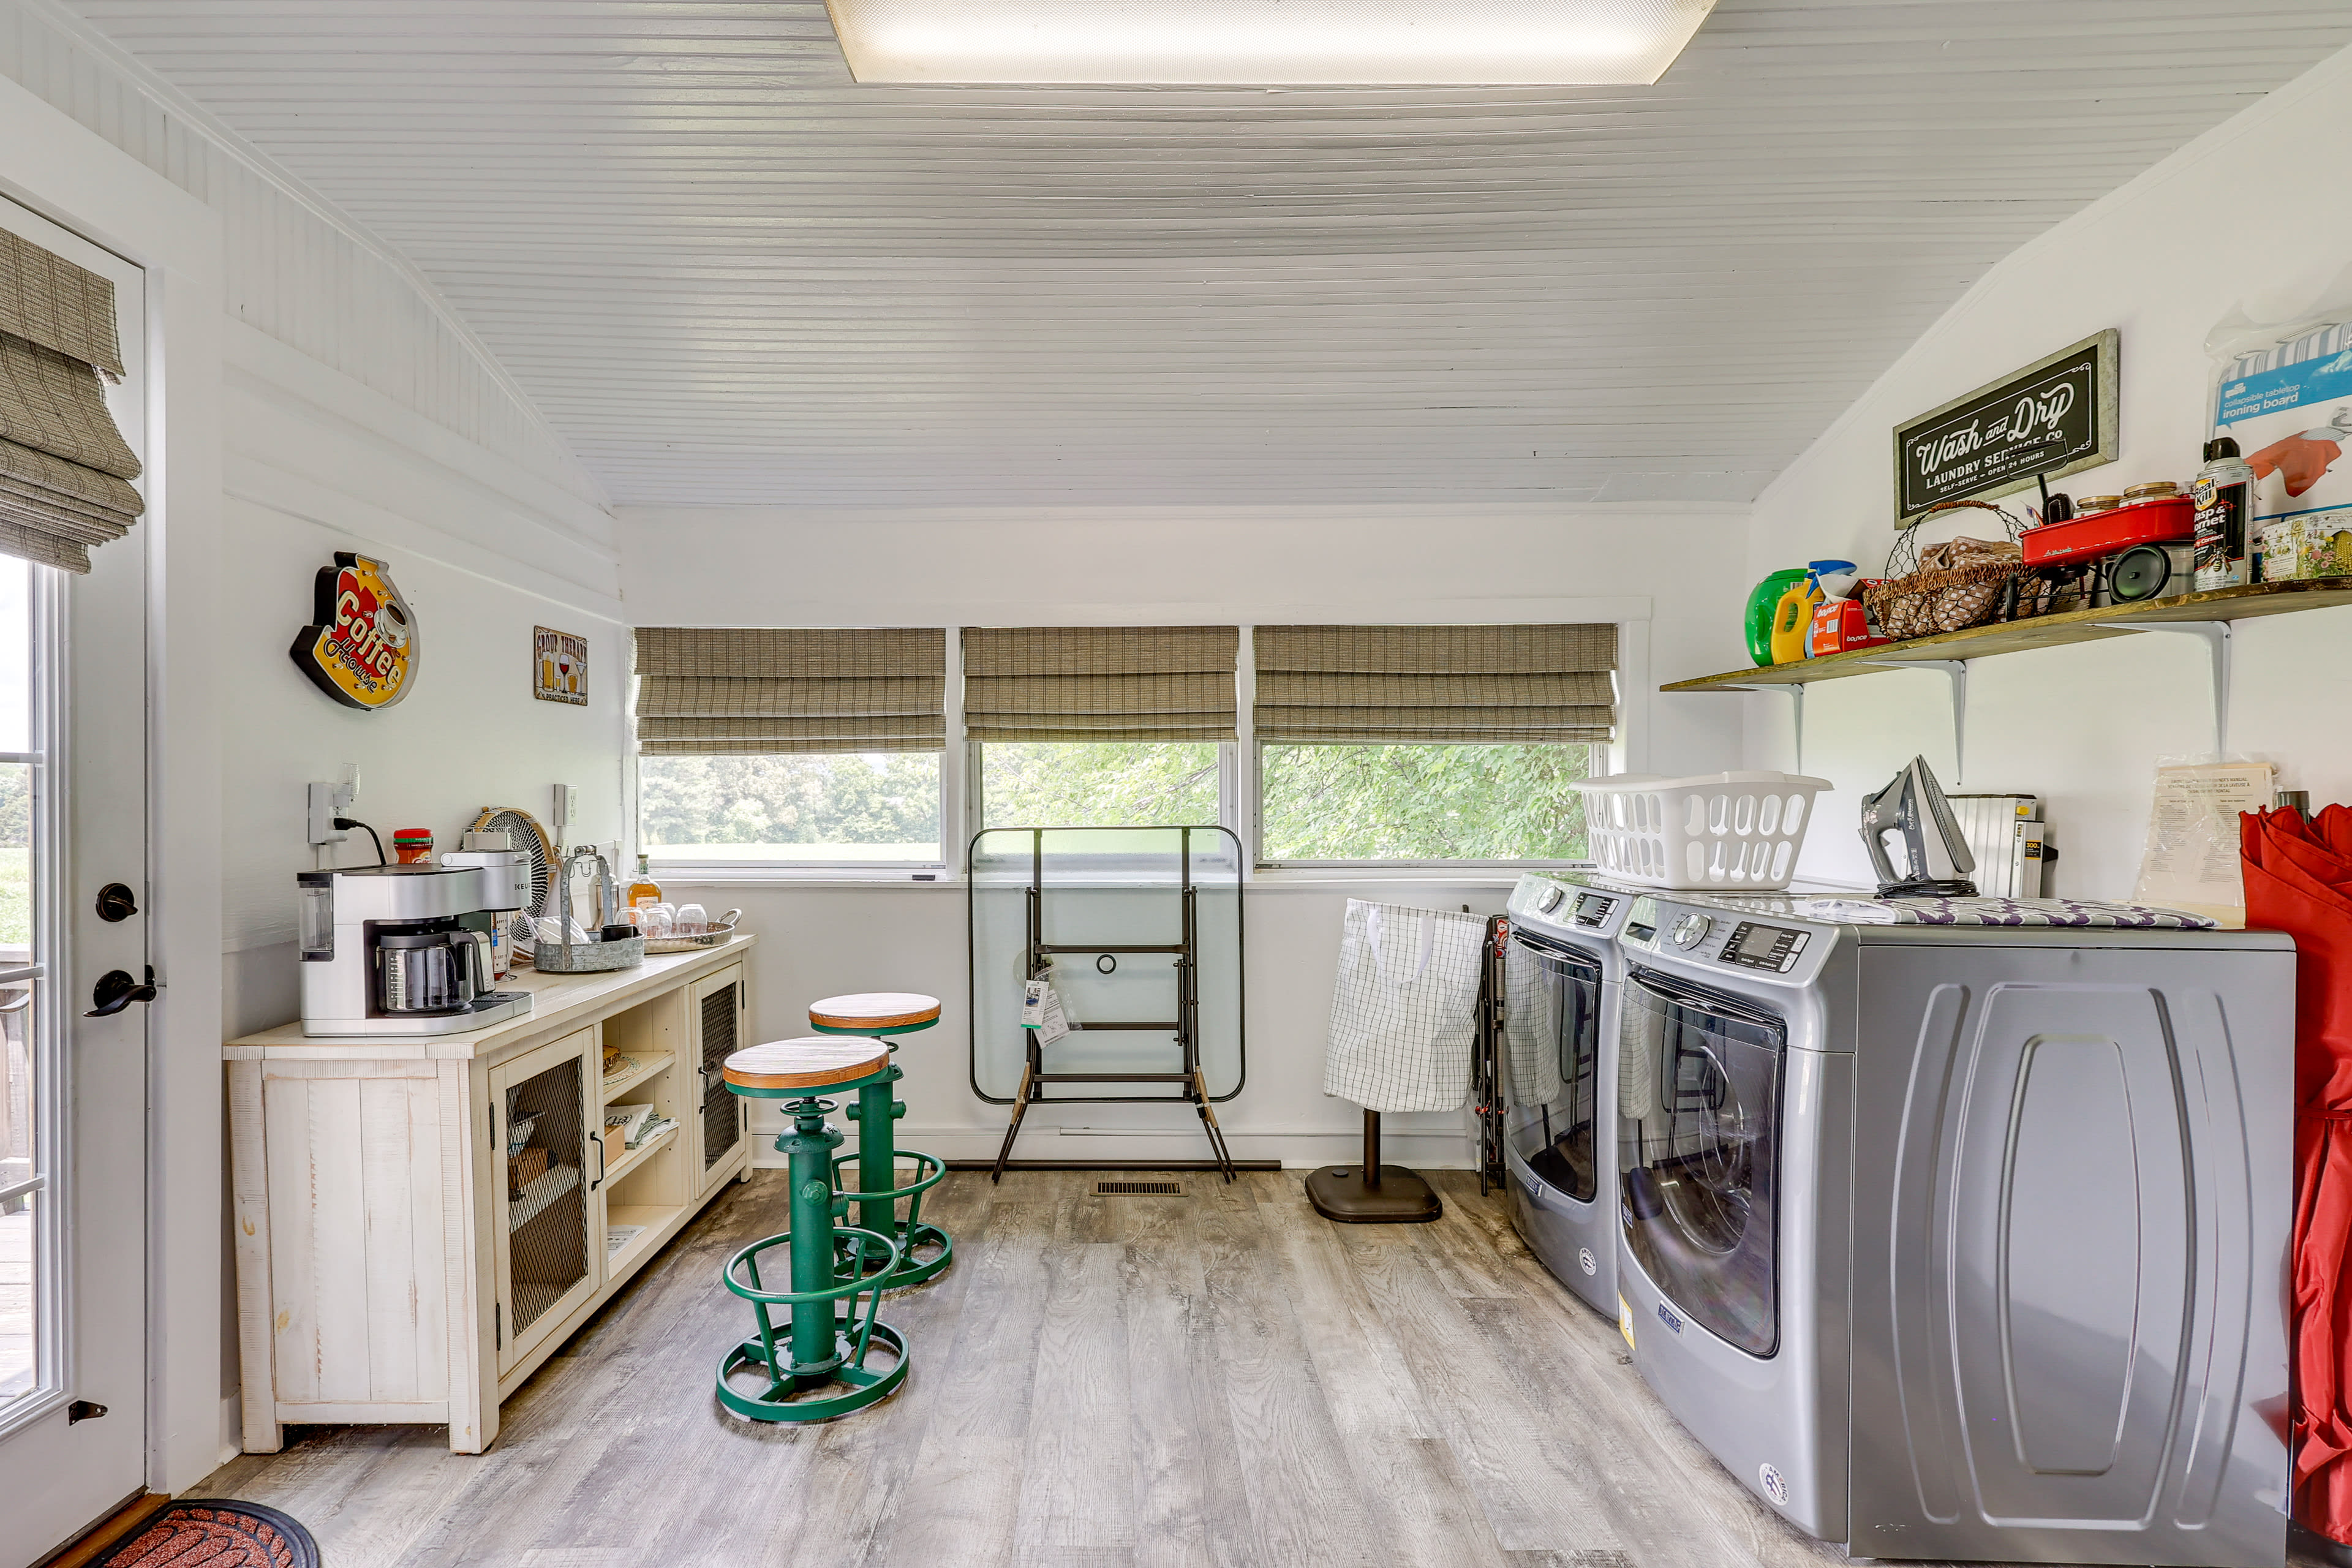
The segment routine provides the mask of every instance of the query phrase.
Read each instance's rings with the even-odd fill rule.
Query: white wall
[[[605,518],[571,493],[452,436],[251,328],[231,328],[227,398],[226,547],[239,567],[223,577],[222,679],[236,695],[223,714],[224,1029],[228,1038],[294,1017],[299,998],[291,895],[296,873],[315,864],[306,833],[307,782],[339,780],[346,763],[360,763],[362,794],[354,813],[389,840],[396,827],[429,826],[446,849],[483,805],[519,805],[546,822],[552,783],[578,784],[583,813],[574,843],[620,837],[627,652],[613,560],[581,536]],[[421,663],[410,697],[381,713],[336,705],[303,677],[288,652],[310,612],[313,576],[341,549],[383,560],[419,619]],[[532,628],[541,624],[589,638],[589,707],[542,702],[530,696]],[[372,864],[374,846],[355,831],[331,864]]]
[[[1724,668],[1739,651],[1738,631],[1712,607],[1737,595],[1743,574],[1740,512],[1626,505],[1567,508],[1075,511],[843,512],[624,509],[616,513],[630,616],[636,625],[984,625],[1615,620],[1626,623],[1626,722],[1634,766],[1680,773],[1733,766],[1738,745],[1737,708],[1657,700],[1655,683]],[[968,1088],[964,893],[952,884],[850,886],[692,884],[693,894],[716,910],[740,904],[764,938],[755,958],[755,1033],[771,1039],[806,1032],[806,1004],[824,994],[861,989],[914,989],[943,997],[942,1025],[905,1043],[906,1142],[950,1159],[993,1155],[1007,1115]],[[1344,902],[1349,896],[1499,913],[1512,879],[1446,876],[1418,880],[1259,879],[1246,908],[1249,1084],[1221,1115],[1237,1157],[1307,1164],[1349,1159],[1361,1131],[1357,1108],[1320,1095],[1322,1051]],[[1196,1120],[1181,1109],[1099,1106],[1035,1110],[1025,1121],[1021,1154],[1040,1159],[1197,1159],[1206,1153]],[[1462,1116],[1391,1118],[1391,1157],[1433,1168],[1469,1163]]]
[[[1764,494],[1757,505],[1746,580],[1815,557],[1845,557],[1876,567],[1894,538],[1889,451],[1893,426],[2102,328],[2122,329],[2121,448],[2116,463],[2073,477],[2062,487],[2079,497],[2158,478],[2188,482],[2210,425],[2206,335],[2234,309],[2260,321],[2289,319],[2308,306],[2352,260],[2352,210],[2336,178],[2315,174],[2352,135],[2352,51],[2336,56],[2000,262]],[[2210,749],[2205,655],[2192,637],[2139,636],[1972,662],[1965,787],[2042,793],[2062,853],[2053,885],[2063,895],[2125,898],[2135,882],[2157,760]],[[2284,787],[2307,788],[2316,801],[2352,798],[2352,607],[2236,624],[2230,751],[2281,765]],[[1802,858],[1805,874],[1849,882],[1868,879],[1853,824],[1859,795],[1884,783],[1914,752],[1924,751],[1949,786],[1952,742],[1939,675],[1893,671],[1809,688],[1804,768],[1837,784]],[[1759,765],[1790,766],[1788,701],[1776,696],[1692,695],[1669,701],[1748,705],[1751,758]]]

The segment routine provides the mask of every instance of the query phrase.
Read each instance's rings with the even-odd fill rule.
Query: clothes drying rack
[[[1169,1068],[1123,1068],[1070,1070],[1050,1067],[1037,1030],[1022,1027],[1023,1068],[1006,1133],[992,1169],[992,1181],[1002,1180],[1030,1106],[1079,1103],[1186,1104],[1196,1111],[1210,1148],[1213,1167],[1230,1183],[1237,1170],[1213,1108],[1240,1092],[1240,1081],[1223,1094],[1212,1094],[1203,1058],[1202,1026],[1202,927],[1194,843],[1217,836],[1223,842],[1213,862],[1234,866],[1233,1039],[1243,1052],[1240,850],[1237,838],[1223,827],[1181,826],[1160,828],[990,828],[974,836],[967,861],[973,1089],[982,1098],[1006,1104],[981,1086],[980,1054],[983,1031],[991,1027],[982,1004],[986,965],[980,953],[982,839],[1026,837],[1029,849],[1019,982],[1051,978],[1057,957],[1090,957],[1098,974],[1114,974],[1122,956],[1165,956],[1171,960],[1173,1019],[1069,1019],[1072,1037],[1100,1032],[1172,1035],[1176,1062]],[[1100,860],[1095,875],[1112,879],[1093,891],[1171,893],[1176,918],[1174,941],[1048,940],[1047,892],[1066,900],[1082,889],[1050,886],[1048,835],[1057,842],[1053,862]],[[1162,834],[1173,850],[1174,878],[1156,884],[1151,873],[1169,855],[1151,847]],[[1087,1092],[1100,1088],[1150,1089],[1150,1092]],[[1002,860],[1002,848],[987,858]]]

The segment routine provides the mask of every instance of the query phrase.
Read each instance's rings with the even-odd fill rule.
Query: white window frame
[[[709,882],[812,881],[899,882],[948,880],[961,864],[961,848],[954,837],[960,819],[956,806],[961,781],[953,745],[940,755],[941,856],[933,860],[796,860],[781,858],[746,858],[739,859],[669,859],[646,848],[648,868],[656,881],[668,879],[689,884]],[[641,769],[633,765],[631,772],[633,815],[630,829],[633,839],[643,847]]]

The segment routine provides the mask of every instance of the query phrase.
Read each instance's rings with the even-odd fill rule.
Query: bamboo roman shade
[[[142,467],[108,411],[100,375],[122,376],[112,282],[5,230],[0,230],[0,552],[77,573],[89,572],[88,548],[121,537],[145,509],[143,500],[130,482]]]
[[[1613,737],[1617,628],[1612,624],[1570,625],[1353,626],[1259,626],[1254,633],[1256,673],[1255,734],[1261,742],[1352,743],[1600,742]]]
[[[645,755],[750,754],[942,751],[945,747],[945,630],[939,628],[706,628],[644,627],[635,632],[637,750]]]
[[[966,729],[971,739],[999,742],[1139,741],[1224,741],[1236,739],[1238,628],[1230,626],[965,628],[963,638]]]

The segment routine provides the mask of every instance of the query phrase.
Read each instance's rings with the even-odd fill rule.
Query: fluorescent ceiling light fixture
[[[1707,0],[826,0],[852,73],[860,83],[1329,86],[1431,85],[1502,86],[1654,83],[1679,55],[1717,2]]]

